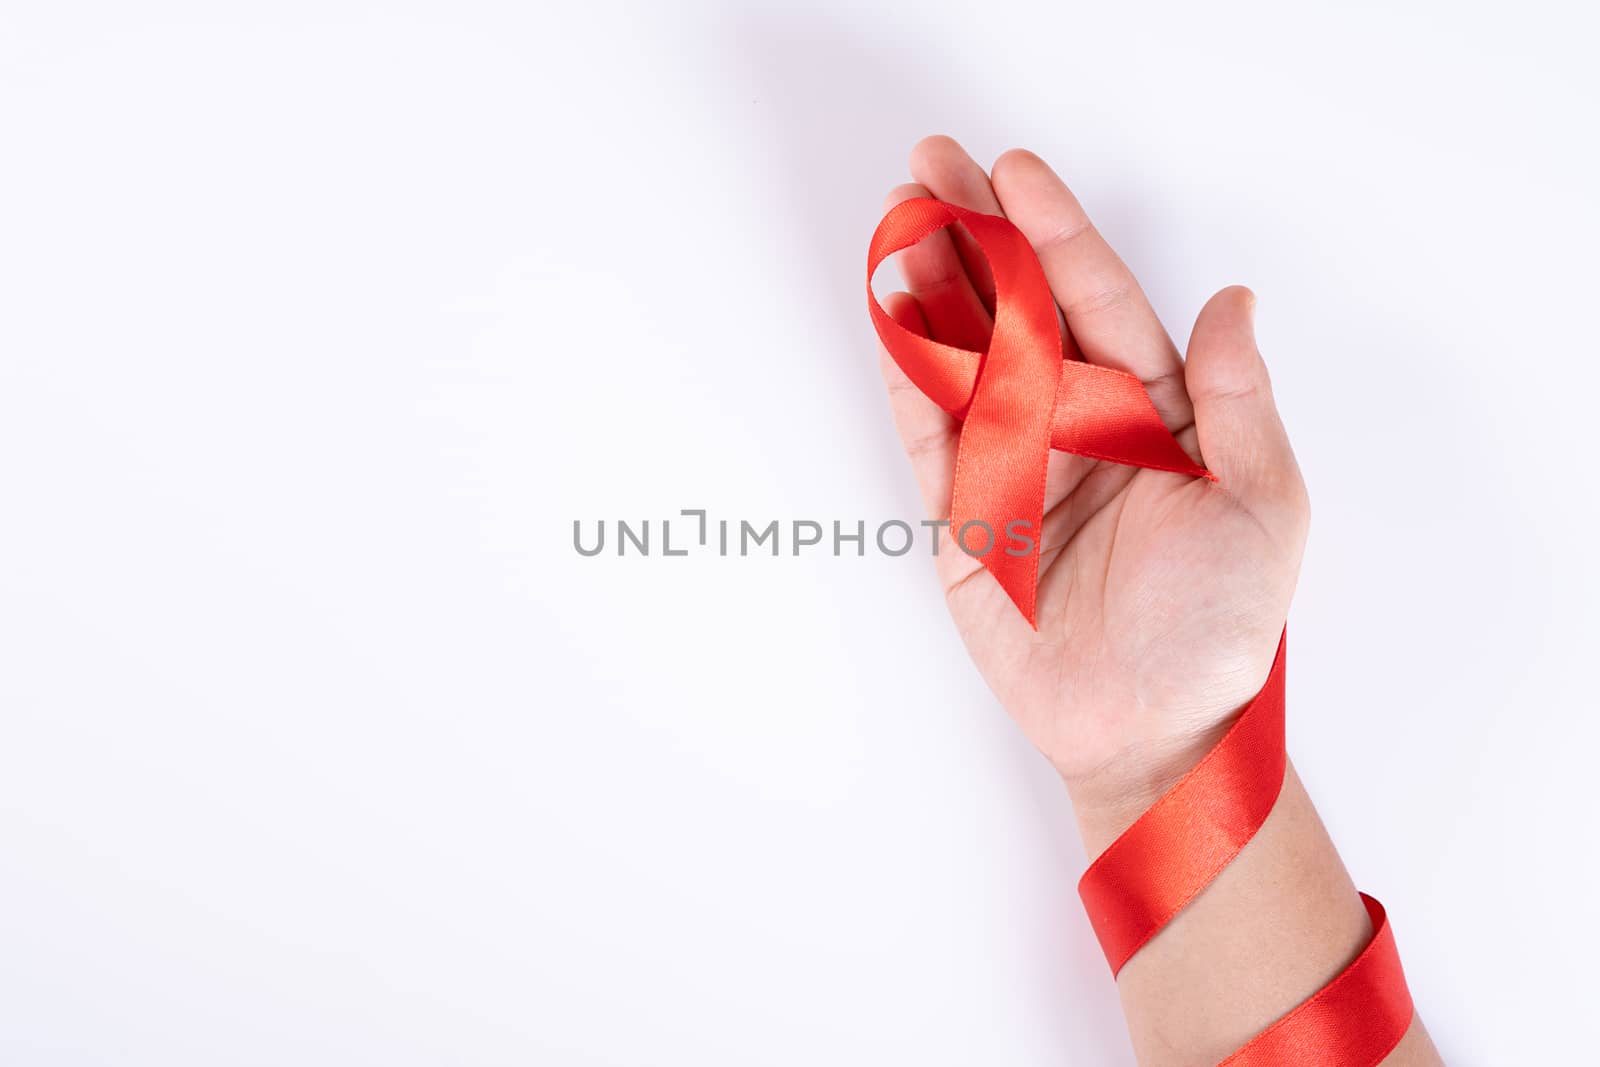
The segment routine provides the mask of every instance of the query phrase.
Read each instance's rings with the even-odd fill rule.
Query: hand
[[[1063,317],[1066,356],[1118,368],[1140,377],[1162,418],[1186,450],[1219,475],[1219,483],[1052,452],[1045,500],[1036,633],[981,564],[943,538],[937,564],[951,613],[976,664],[1002,704],[1068,783],[1089,848],[1100,850],[1204,754],[1265,682],[1295,585],[1309,519],[1308,499],[1253,338],[1253,294],[1239,286],[1218,292],[1200,313],[1183,361],[1132,275],[1090,223],[1074,195],[1038,157],[1019,149],[1002,155],[989,175],[949,137],[920,141],[910,156],[915,183],[895,188],[888,203],[929,195],[976,211],[1007,216],[1034,244]],[[900,255],[907,293],[895,293],[884,305],[900,323],[945,343],[976,350],[986,349],[994,303],[993,284],[981,254],[963,231],[946,229]],[[895,418],[931,516],[948,519],[959,423],[925,397],[885,353],[883,364]]]

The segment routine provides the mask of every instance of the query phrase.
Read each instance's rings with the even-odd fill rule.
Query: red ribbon
[[[1047,456],[1051,448],[1116,462],[1216,479],[1183,451],[1164,426],[1138,379],[1123,372],[1063,358],[1055,302],[1036,256],[1023,234],[1011,222],[922,197],[897,204],[881,222],[869,247],[867,290],[872,320],[887,351],[914,384],[961,421],[951,511],[952,531],[980,521],[988,527],[991,547],[1016,519],[1041,529]],[[1275,805],[1284,777],[1284,645],[1282,641],[1265,686],[1212,751],[1097,858],[1080,881],[1079,892],[1113,973],[1203,891],[1257,832]],[[1379,902],[1362,894],[1375,934],[1364,950],[1338,977],[1227,1058],[1223,1067],[1280,1067],[1285,1064],[1373,1067],[1393,1050],[1411,1025],[1413,1008],[1391,929]],[[872,274],[884,258],[957,221],[965,225],[989,261],[996,289],[994,330],[988,349],[981,353],[937,343],[897,324],[879,304],[871,289]],[[982,562],[1034,625],[1039,541],[1032,552],[1023,557],[990,550]]]
[[[979,555],[973,541],[989,546],[980,558],[1031,625],[1035,625],[1036,591],[1048,455],[1051,448],[1102,460],[1216,479],[1188,456],[1167,430],[1137,377],[1115,369],[1064,359],[1055,303],[1041,266],[1027,238],[1007,219],[978,213],[927,197],[897,203],[878,225],[868,252],[867,291],[870,315],[887,352],[924,394],[962,421],[951,506],[951,530],[963,546]],[[989,262],[996,289],[994,328],[988,350],[982,353],[942,344],[901,327],[880,305],[872,291],[871,277],[883,259],[958,221],[968,229]],[[1017,556],[998,548],[1016,521],[1029,524],[1017,530],[1034,541],[1030,552]]]
[[[1079,882],[1079,894],[1114,974],[1221,873],[1259,829],[1277,800],[1285,774],[1285,644],[1282,639],[1266,684],[1217,745],[1096,859]],[[1222,1062],[1230,1067],[1280,1067],[1284,1064],[1320,1064],[1336,1067],[1371,1067],[1390,1053],[1410,1026],[1414,1010],[1393,935],[1379,902],[1362,893],[1375,934],[1360,955],[1334,980]]]

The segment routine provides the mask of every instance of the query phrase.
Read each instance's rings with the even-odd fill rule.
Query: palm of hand
[[[922,182],[896,188],[890,202],[926,194],[1013,220],[1034,243],[1063,314],[1068,354],[1138,374],[1170,429],[1221,477],[1220,484],[1052,452],[1041,551],[1037,633],[978,562],[946,544],[937,561],[950,609],[975,662],[1004,707],[1071,784],[1105,782],[1108,792],[1126,792],[1132,783],[1162,788],[1168,763],[1186,767],[1260,687],[1269,670],[1297,574],[1308,514],[1302,483],[1277,416],[1250,327],[1251,294],[1225,289],[1202,311],[1184,364],[1128,271],[1089,224],[1075,198],[1035,156],[1015,151],[1000,158],[991,179],[952,140],[930,137],[912,153],[913,171]],[[986,266],[963,234],[945,232],[902,254],[901,269],[911,293],[894,295],[885,306],[903,324],[958,347],[984,349],[994,300]],[[884,360],[891,400],[930,513],[946,518],[959,424],[920,393],[888,358]]]

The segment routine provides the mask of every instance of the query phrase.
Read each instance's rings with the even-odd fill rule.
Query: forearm
[[[1276,805],[1253,839],[1204,891],[1128,961],[1116,979],[1140,1067],[1211,1067],[1328,983],[1362,951],[1374,933],[1365,908],[1293,766],[1289,766]],[[1101,853],[1140,813],[1126,804],[1109,804],[1079,789],[1074,795],[1081,833],[1090,856]],[[1441,1062],[1419,1021],[1415,1020],[1401,1044],[1383,1062],[1390,1067],[1420,1067]]]

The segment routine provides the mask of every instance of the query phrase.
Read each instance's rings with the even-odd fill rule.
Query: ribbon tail
[[[1064,363],[1052,422],[1051,445],[1053,449],[1102,460],[1217,480],[1215,475],[1190,457],[1167,429],[1139,378],[1124,371],[1071,360]]]

